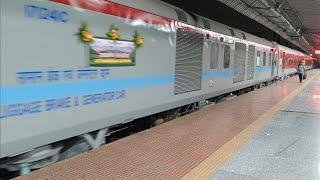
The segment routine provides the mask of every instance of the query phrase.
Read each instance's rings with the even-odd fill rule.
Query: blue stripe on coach
[[[82,82],[56,83],[37,84],[8,87],[1,88],[1,105],[6,105],[11,104],[32,102],[37,101],[65,97],[99,93],[103,92],[121,90],[126,89],[147,87],[152,86],[163,84],[169,84],[174,82],[174,75],[163,75],[161,76],[141,77],[120,79],[118,80],[95,80]]]
[[[204,79],[212,79],[221,78],[225,78],[232,77],[233,75],[233,71],[229,70],[225,71],[219,71],[207,72],[203,72],[202,75]]]
[[[266,66],[264,67],[255,67],[255,73],[263,73],[270,72],[271,74],[271,71],[272,67],[270,66]]]
[[[8,87],[2,87],[0,90],[1,95],[0,104],[3,105],[31,102],[65,97],[72,96],[77,96],[81,95],[99,93],[103,92],[120,90],[127,89],[148,87],[157,85],[174,83],[174,75],[168,74],[166,75],[155,76],[145,77],[139,77],[127,78],[116,80],[96,80],[81,82],[69,82],[38,84],[27,85],[23,85]],[[204,79],[228,78],[233,76],[233,72],[234,71],[230,70],[223,71],[203,72],[202,75]],[[255,73],[261,73],[271,71],[271,67],[255,67]]]

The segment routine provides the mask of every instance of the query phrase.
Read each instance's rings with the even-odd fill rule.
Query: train
[[[303,60],[307,70],[313,67],[313,58],[304,53],[258,37],[207,18],[188,12],[159,0],[54,0],[11,0],[1,2],[1,71],[0,168],[10,171],[20,171],[22,174],[105,144],[105,139],[111,132],[112,127],[130,123],[140,118],[153,116],[195,103],[205,102],[209,99],[284,78],[296,74],[296,64]]]

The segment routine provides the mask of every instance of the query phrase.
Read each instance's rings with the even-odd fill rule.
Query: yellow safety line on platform
[[[191,179],[193,180],[202,179],[207,179],[223,165],[232,155],[236,152],[256,133],[282,109],[315,78],[320,74],[318,71],[315,75],[300,86],[289,95],[274,106],[247,127],[231,140],[225,144],[197,166],[184,176],[180,179],[187,180]]]

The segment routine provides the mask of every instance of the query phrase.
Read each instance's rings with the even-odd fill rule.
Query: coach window
[[[214,42],[214,43],[211,44],[211,51],[210,55],[211,55],[210,59],[211,57],[210,62],[210,69],[216,69],[218,66],[218,61],[219,53],[218,55],[219,44]]]
[[[229,68],[230,62],[230,46],[226,45],[224,47],[224,68]]]
[[[263,52],[263,66],[266,66],[266,52]]]
[[[257,51],[256,62],[256,66],[260,66],[260,51]]]

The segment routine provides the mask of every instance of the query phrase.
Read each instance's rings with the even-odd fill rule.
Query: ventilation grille
[[[202,71],[202,67],[203,45],[203,35],[199,33],[195,32],[190,32],[186,30],[182,29],[177,29],[176,52],[175,76],[175,85],[174,94],[180,94],[193,91],[199,90],[201,89]]]
[[[186,15],[183,11],[176,9],[175,10],[176,12],[179,20],[185,22],[187,22],[187,19]]]
[[[202,19],[204,26],[204,28],[209,29],[211,29],[211,26],[208,20],[204,19]]]
[[[234,68],[234,77],[233,82],[235,83],[240,82],[245,80],[245,71],[246,53],[246,44],[240,43],[238,41],[235,45],[235,51]]]
[[[255,46],[251,45],[249,45],[248,55],[247,68],[247,80],[250,80],[254,78],[254,69],[255,53]]]

